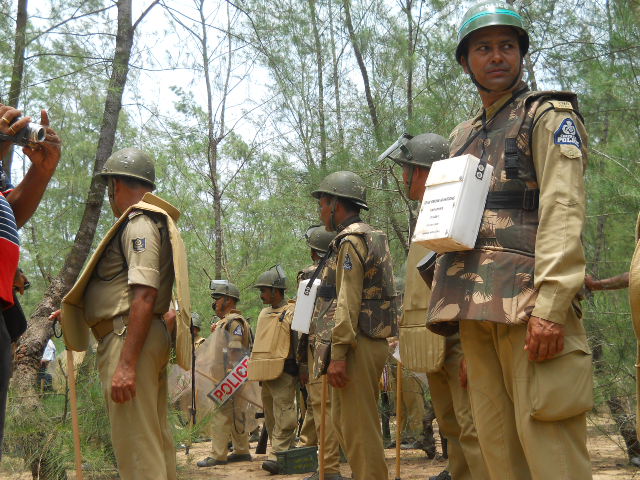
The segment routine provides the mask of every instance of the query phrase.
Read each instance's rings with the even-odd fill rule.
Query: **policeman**
[[[192,312],[192,324],[191,329],[194,340],[194,346],[196,350],[199,348],[206,339],[200,335],[201,328],[202,324],[202,320],[197,312]]]
[[[279,467],[275,453],[289,450],[295,447],[296,413],[295,399],[298,370],[295,358],[295,343],[292,339],[293,332],[291,326],[294,302],[287,302],[285,295],[287,284],[286,276],[281,266],[277,265],[260,275],[254,287],[260,289],[260,297],[266,307],[261,310],[257,324],[256,336],[248,367],[249,380],[261,381],[262,389],[262,400],[266,427],[271,439],[271,449],[268,459],[261,464],[263,469],[273,474],[279,473]]]
[[[587,152],[587,137],[574,94],[567,92],[532,92],[522,80],[524,58],[530,43],[520,14],[504,1],[485,1],[470,8],[461,20],[455,57],[476,87],[483,107],[476,116],[456,127],[451,136],[450,157],[470,153],[494,166],[493,176],[475,249],[443,254],[437,260],[429,311],[429,328],[450,334],[458,324],[466,362],[472,410],[480,445],[491,479],[591,479],[591,468],[586,444],[586,412],[592,408],[591,358],[577,295],[584,281],[585,261],[580,235],[584,224],[585,196],[583,177]]]
[[[240,299],[240,293],[237,286],[225,280],[212,280],[210,285],[212,297],[214,301],[212,306],[220,319],[212,327],[214,337],[213,342],[215,353],[222,356],[221,361],[214,357],[213,361],[216,365],[211,368],[217,373],[216,377],[221,381],[250,350],[251,336],[250,325],[236,307]],[[219,465],[225,465],[229,462],[251,461],[252,457],[249,452],[249,434],[246,423],[246,403],[237,393],[214,412],[211,422],[211,434],[212,438],[211,455],[196,463],[198,467],[209,467]],[[228,455],[228,445],[230,439],[233,446],[233,453]]]
[[[308,422],[314,426],[314,436],[319,439],[322,410],[322,383],[321,379],[309,373],[309,367],[314,365],[314,346],[318,340],[317,332],[323,328],[318,324],[317,315],[312,315],[309,335],[302,335],[298,348],[300,371],[300,382],[306,386],[308,394],[307,401],[307,411],[303,425],[303,432]],[[325,408],[326,414],[324,440],[324,450],[325,480],[342,480],[339,468],[340,458],[340,450],[336,434],[331,421],[331,405],[329,397]],[[311,257],[314,263],[299,273],[299,281],[310,278],[318,267],[321,258],[326,255],[330,244],[336,235],[336,231],[328,231],[323,225],[311,227],[307,232],[307,243],[311,250]],[[316,480],[320,477],[318,471],[304,480]],[[333,316],[329,319],[333,322]],[[329,320],[326,315],[325,321]]]
[[[176,353],[179,364],[185,369],[191,368],[191,339],[189,333],[190,310],[185,250],[175,223],[180,213],[173,206],[149,192],[155,188],[154,163],[150,156],[136,148],[126,148],[111,154],[100,174],[106,181],[111,208],[118,220],[97,248],[77,282],[63,300],[62,311],[63,329],[67,346],[75,350],[86,350],[88,342],[88,325],[98,341],[97,360],[101,382],[111,424],[111,438],[120,476],[124,480],[176,479],[176,471],[174,442],[167,421],[167,377],[166,370],[171,342],[162,314],[168,310],[175,277],[177,284],[177,298],[181,307],[177,319]]]
[[[401,358],[404,366],[412,370],[426,372],[433,405],[440,430],[447,439],[450,452],[446,470],[431,480],[458,479],[484,479],[488,478],[474,425],[467,391],[462,387],[458,378],[458,372],[463,356],[458,333],[445,338],[426,329],[425,321],[431,291],[419,275],[417,265],[430,251],[417,243],[412,243],[408,252],[403,312],[399,329]],[[449,142],[438,134],[425,133],[415,136],[405,134],[384,153],[402,167],[407,196],[412,200],[422,201],[426,182],[432,163],[449,157]]]
[[[395,292],[391,260],[386,237],[383,232],[375,230],[360,219],[359,214],[362,209],[368,210],[365,183],[354,172],[340,171],[329,174],[312,194],[319,202],[321,219],[327,230],[334,230],[338,233],[330,246],[330,252],[323,270],[319,294],[328,301],[315,304],[324,310],[319,313],[320,317],[330,313],[333,304],[336,310],[332,322],[318,321],[332,327],[328,332],[318,332],[320,338],[315,347],[315,364],[327,371],[328,379],[331,386],[331,415],[338,439],[344,449],[355,478],[368,480],[387,479],[388,473],[384,457],[380,418],[377,406],[379,391],[379,381],[388,353],[386,338],[394,335],[396,327]]]

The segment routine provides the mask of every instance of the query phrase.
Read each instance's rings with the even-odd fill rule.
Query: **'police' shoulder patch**
[[[578,131],[575,123],[573,119],[569,118],[565,118],[562,122],[559,127],[554,134],[554,143],[560,145],[566,144],[567,145],[573,145],[579,148],[582,146],[582,141]]]
[[[242,336],[243,334],[243,329],[241,325],[238,325],[233,332],[233,335]]]
[[[350,256],[349,253],[346,253],[344,258],[343,267],[344,270],[351,271],[353,267],[352,261]]]
[[[137,253],[139,253],[145,251],[146,247],[146,238],[142,237],[143,238],[136,238],[132,240],[133,247],[133,251]]]

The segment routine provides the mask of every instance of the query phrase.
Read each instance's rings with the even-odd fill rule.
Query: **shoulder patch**
[[[140,253],[146,250],[146,238],[144,237],[133,238],[132,243],[133,251],[137,253]]]
[[[242,325],[239,325],[234,329],[233,334],[233,335],[242,336],[243,334],[243,329]]]
[[[573,105],[568,101],[552,100],[548,101],[553,105],[554,109],[558,111],[572,111],[574,110]]]
[[[563,120],[558,128],[554,133],[554,143],[558,145],[573,145],[579,148],[582,146],[582,141],[574,121],[574,120],[568,117]]]
[[[343,267],[344,270],[351,271],[353,267],[352,261],[349,253],[346,253],[344,258]]]

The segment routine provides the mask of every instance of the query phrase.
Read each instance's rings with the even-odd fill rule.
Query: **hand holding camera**
[[[23,146],[23,151],[30,159],[35,167],[42,169],[43,173],[51,175],[57,166],[61,153],[61,142],[55,131],[49,127],[49,120],[46,110],[41,110],[41,124],[31,123],[31,117],[22,117],[22,112],[12,107],[0,104],[0,150],[0,155],[4,156],[12,144]]]

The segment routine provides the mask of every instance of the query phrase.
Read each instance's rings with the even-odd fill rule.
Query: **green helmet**
[[[523,56],[528,52],[529,46],[529,37],[524,27],[523,20],[519,13],[515,10],[513,6],[504,1],[489,0],[480,2],[470,8],[466,13],[463,18],[458,31],[458,43],[455,54],[459,64],[466,49],[465,43],[470,34],[480,29],[491,26],[508,26],[512,27],[517,31],[519,40],[521,55]]]
[[[136,148],[124,148],[112,154],[106,161],[99,175],[103,177],[112,176],[122,176],[129,177],[144,181],[152,185],[155,190],[155,168],[153,159],[143,151]]]
[[[235,299],[239,301],[240,299],[240,292],[237,286],[231,283],[227,280],[211,280],[210,285],[211,294],[212,298],[223,296],[227,296]]]
[[[310,226],[305,235],[308,246],[312,249],[322,254],[326,253],[332,240],[334,239],[337,233],[334,231],[330,232],[326,230],[324,226],[320,225]]]
[[[284,271],[280,265],[276,265],[260,275],[257,281],[254,285],[254,288],[267,287],[272,288],[276,288],[284,290],[288,289],[287,288],[287,280],[286,275]]]
[[[315,198],[320,198],[321,194],[325,194],[349,200],[361,208],[368,210],[368,206],[366,202],[366,186],[361,177],[354,173],[349,171],[337,171],[328,175],[323,179],[318,187],[311,195]]]
[[[202,324],[202,321],[198,313],[194,312],[192,312],[191,320],[192,322],[193,327],[200,328],[201,328]]]
[[[434,161],[442,160],[449,157],[449,143],[445,138],[439,135],[431,133],[426,133],[413,136],[405,133],[378,158],[379,161],[389,158],[399,165],[409,165],[421,167],[430,168]]]

